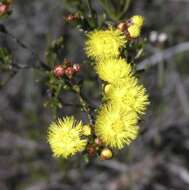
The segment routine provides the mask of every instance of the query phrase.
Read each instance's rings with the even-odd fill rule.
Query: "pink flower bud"
[[[4,12],[5,14],[8,8],[8,6],[4,4],[0,3],[0,15],[4,14]]]
[[[55,77],[59,78],[63,76],[64,74],[64,69],[61,65],[57,65],[57,67],[56,65],[53,71],[53,72],[55,76]]]
[[[75,72],[79,72],[80,70],[80,65],[79,64],[75,64],[73,65],[73,69]]]
[[[70,79],[72,78],[74,71],[75,70],[71,67],[67,67],[65,71],[66,76]]]

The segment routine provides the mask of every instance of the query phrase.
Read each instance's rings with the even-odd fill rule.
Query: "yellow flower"
[[[88,125],[84,125],[82,131],[83,135],[86,136],[90,136],[92,133],[91,127]]]
[[[102,140],[104,144],[110,147],[115,148],[122,149],[125,145],[129,145],[133,140],[135,140],[138,134],[138,128],[136,125],[137,121],[137,117],[135,113],[136,112],[126,111],[125,109],[123,113],[119,108],[114,106],[110,104],[102,106],[102,107],[99,111],[96,121],[95,126],[95,132],[97,136],[98,137]]]
[[[100,159],[103,160],[108,160],[112,158],[113,154],[111,150],[107,148],[105,148],[101,151],[100,155]]]
[[[105,81],[110,83],[114,83],[118,81],[123,78],[130,76],[132,72],[132,68],[131,68],[130,64],[129,64],[123,59],[105,59],[98,62],[95,68],[97,73],[101,79]]]
[[[126,41],[126,39],[124,35],[121,31],[110,28],[111,29],[105,30],[99,30],[93,31],[88,34],[88,38],[85,45],[86,45],[86,48],[85,48],[87,56],[93,58],[97,60],[105,58],[116,57],[118,57],[120,53],[120,48],[121,48],[125,45]]]
[[[132,25],[128,27],[128,31],[131,38],[136,38],[140,36],[141,28],[137,25]]]
[[[111,88],[111,84],[108,84],[104,86],[104,93],[106,94],[109,90]]]
[[[113,85],[112,85],[106,94],[106,98],[110,100],[112,103],[113,104],[117,105],[122,106],[122,109],[127,109],[132,110],[139,114],[144,114],[148,104],[149,104],[148,95],[146,94],[146,90],[143,86],[138,83],[138,80],[133,77],[128,78],[123,80],[121,80]]]
[[[52,150],[54,156],[57,157],[61,157],[68,158],[68,157],[73,155],[76,153],[81,151],[85,148],[87,141],[81,139],[82,131],[82,127],[83,127],[82,123],[75,120],[74,119],[73,117],[66,117],[62,119],[58,119],[56,122],[52,122],[49,128],[48,133],[48,141]]]
[[[144,24],[144,17],[143,17],[139,15],[135,15],[132,17],[131,18],[132,23],[140,27]]]

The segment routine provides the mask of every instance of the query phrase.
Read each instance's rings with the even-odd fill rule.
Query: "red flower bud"
[[[103,144],[101,139],[97,138],[95,140],[95,144],[99,146],[101,146]]]
[[[77,15],[72,14],[68,15],[64,17],[67,22],[71,22],[76,20],[80,17]]]
[[[71,61],[67,59],[64,59],[64,64],[68,66],[71,65]]]
[[[79,64],[75,64],[73,65],[73,69],[75,72],[79,72],[80,70],[80,65]]]
[[[122,32],[124,32],[127,28],[127,24],[124,22],[122,22],[117,25],[117,29],[118,29]]]
[[[74,69],[71,67],[67,67],[65,71],[66,76],[70,79],[71,79],[74,72]]]
[[[7,5],[0,3],[0,15],[1,15],[7,12],[8,8],[8,5]]]
[[[91,157],[95,156],[96,152],[96,150],[94,146],[90,145],[88,145],[87,150],[88,155]]]
[[[59,78],[63,76],[64,74],[64,69],[61,65],[57,65],[57,67],[56,65],[53,71],[53,72],[55,76],[55,77]]]

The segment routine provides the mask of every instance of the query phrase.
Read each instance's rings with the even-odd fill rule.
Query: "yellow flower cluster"
[[[88,35],[88,39],[86,42],[86,53],[88,56],[97,60],[104,58],[108,58],[110,57],[115,58],[119,56],[120,51],[119,51],[121,47],[123,47],[126,42],[126,38],[125,37],[119,30],[115,30],[111,28],[108,30],[103,31],[99,30],[99,31],[97,30],[89,33]]]
[[[119,58],[110,58],[106,59],[101,59],[96,65],[95,69],[99,76],[102,80],[107,82],[111,84],[111,83],[115,83],[115,81],[119,81],[120,79],[124,79],[130,76],[132,72],[132,69],[130,65],[123,59]]]
[[[131,38],[136,38],[140,36],[141,28],[144,23],[144,18],[142,16],[136,15],[130,18],[131,22],[131,23],[129,27],[128,26],[128,31]]]
[[[137,124],[139,119],[141,115],[145,113],[146,108],[149,103],[145,88],[139,83],[138,79],[134,77],[134,74],[131,65],[121,58],[120,53],[121,48],[123,48],[127,41],[125,38],[125,34],[111,28],[110,29],[91,32],[88,35],[88,39],[86,43],[86,53],[89,57],[93,58],[96,62],[95,69],[100,78],[105,82],[104,93],[103,99],[105,103],[101,107],[98,112],[95,124],[95,133],[103,142],[108,147],[120,149],[129,144],[136,139],[139,130]],[[141,27],[144,21],[142,16],[135,16],[131,18],[132,24],[128,28],[131,37],[138,37],[140,34]]]
[[[136,127],[137,121],[136,113],[126,109],[120,109],[118,105],[107,103],[100,108],[96,121],[95,128],[96,135],[108,146],[113,148],[117,148],[119,149],[123,148],[125,144],[130,144],[131,141],[137,137],[138,131],[138,127]]]
[[[85,135],[85,130],[82,130],[88,126],[86,126],[84,127],[82,123],[77,121],[72,117],[64,117],[63,119],[59,119],[55,122],[52,122],[49,128],[48,133],[48,141],[50,145],[54,156],[57,157],[62,157],[67,158],[73,155],[78,152],[80,152],[84,150],[87,144],[87,140],[85,139],[81,139],[82,135]]]
[[[99,108],[96,119],[94,129],[87,125],[83,125],[81,121],[77,121],[72,117],[65,117],[56,121],[51,123],[48,132],[48,140],[54,156],[67,158],[86,149],[91,155],[94,153],[93,146],[88,146],[91,142],[91,138],[95,136],[91,133],[95,132],[97,137],[103,144],[107,146],[101,153],[101,159],[103,160],[112,157],[112,152],[107,147],[120,149],[129,144],[137,138],[139,130],[137,123],[141,115],[145,113],[146,108],[149,103],[145,88],[140,84],[137,78],[135,78],[131,65],[121,57],[121,50],[125,45],[129,39],[128,32],[131,38],[139,37],[141,28],[144,22],[143,16],[133,16],[127,24],[125,23],[127,27],[127,32],[112,28],[104,30],[97,30],[88,33],[85,50],[88,57],[94,59],[95,63],[95,70],[99,76],[104,82],[104,90],[103,105]],[[89,138],[89,143],[87,139],[87,138]]]
[[[146,107],[148,104],[148,97],[146,93],[146,89],[141,85],[135,77],[129,77],[111,84],[107,92],[105,97],[106,99],[111,101],[113,103],[111,104],[117,105],[120,107],[127,107],[127,109],[135,111],[138,115],[139,116],[145,113]]]

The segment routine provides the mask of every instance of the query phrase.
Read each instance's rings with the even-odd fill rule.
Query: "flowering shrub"
[[[144,23],[144,18],[139,15],[135,15],[128,19],[119,21],[126,11],[129,5],[127,0],[121,1],[125,6],[123,10],[118,14],[115,12],[110,12],[109,5],[106,1],[100,0],[100,4],[105,10],[106,15],[110,18],[105,18],[99,24],[99,18],[95,10],[92,6],[91,1],[86,1],[90,14],[78,10],[74,14],[70,14],[65,17],[66,22],[75,24],[79,30],[85,34],[85,46],[83,50],[87,56],[86,60],[92,67],[102,82],[102,103],[98,109],[91,110],[90,106],[82,94],[80,84],[75,82],[75,78],[82,69],[82,64],[76,64],[65,58],[62,62],[58,61],[58,51],[64,47],[64,39],[61,37],[54,41],[47,49],[45,55],[45,61],[42,61],[34,51],[30,52],[39,59],[39,67],[46,71],[46,83],[52,95],[49,99],[45,106],[51,107],[54,118],[48,129],[47,139],[50,146],[55,157],[69,158],[79,152],[83,152],[83,154],[90,158],[96,156],[103,160],[110,159],[113,155],[113,149],[121,149],[133,142],[137,137],[139,133],[139,129],[138,122],[141,116],[145,114],[147,106],[149,103],[147,92],[136,76],[135,61],[128,58],[132,47],[135,50],[136,56],[141,56],[138,54],[142,39],[140,36],[142,27]],[[58,98],[62,88],[77,94],[79,98],[82,110],[86,112],[88,117],[88,123],[84,123],[76,120],[73,116],[68,116],[57,118],[57,112],[61,106],[61,100]],[[0,3],[0,17],[10,13],[10,6],[12,2],[7,0]],[[8,52],[2,49],[0,52],[0,58],[5,63],[5,56]],[[3,25],[1,32],[9,35],[14,38]],[[17,42],[23,47],[28,49],[28,47],[17,39]],[[77,1],[71,1],[70,4],[77,5]],[[10,58],[7,64],[11,64]]]
[[[139,37],[140,35],[141,28],[144,22],[143,17],[137,15],[124,22],[119,24],[118,27],[108,26],[107,28],[88,32],[86,36],[85,48],[86,54],[94,63],[94,69],[104,83],[103,103],[96,114],[95,125],[89,123],[91,130],[85,143],[85,144],[78,140],[80,136],[85,136],[83,131],[78,132],[77,125],[72,124],[72,128],[69,123],[63,122],[65,123],[58,122],[56,125],[53,123],[54,128],[50,127],[49,143],[55,156],[62,156],[66,158],[68,154],[72,155],[79,151],[83,151],[83,148],[91,147],[93,149],[93,154],[100,155],[101,159],[110,158],[112,155],[110,148],[120,149],[128,145],[137,138],[139,129],[137,123],[141,115],[145,113],[147,105],[149,103],[145,88],[140,84],[138,80],[134,75],[134,71],[130,65],[121,54],[127,44]],[[75,134],[66,139],[66,137],[75,130]],[[96,144],[96,140],[101,141],[100,145]],[[105,152],[110,156],[104,157]],[[69,146],[74,146],[74,142],[76,147],[72,148]],[[63,131],[65,127],[68,131]],[[107,151],[104,152],[104,147]],[[65,138],[66,142],[64,142]]]

